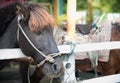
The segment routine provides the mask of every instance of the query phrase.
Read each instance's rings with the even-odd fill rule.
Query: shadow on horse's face
[[[34,60],[36,64],[40,64],[42,66],[40,66],[44,74],[51,78],[55,78],[60,76],[63,72],[63,68],[62,59],[60,56],[57,56],[51,59],[54,59],[53,62],[50,62],[49,60],[50,58],[44,62],[44,60],[47,58],[45,57],[50,55],[48,54],[53,54],[54,57],[54,53],[58,53],[59,52],[57,46],[53,37],[53,30],[52,28],[50,15],[47,13],[43,6],[34,4],[35,5],[29,4],[28,6],[28,3],[25,7],[23,6],[17,6],[19,10],[19,15],[21,16],[23,15],[19,21],[19,28],[21,27],[23,30],[23,32],[20,28],[19,31],[19,45],[23,53],[28,56],[31,56]],[[27,37],[24,35],[24,31],[27,36]],[[26,10],[29,9],[28,11]],[[30,15],[29,13],[30,11]],[[26,38],[28,37],[28,39]]]

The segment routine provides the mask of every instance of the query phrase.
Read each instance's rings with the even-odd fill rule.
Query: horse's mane
[[[52,17],[47,11],[45,7],[44,5],[43,7],[43,5],[39,3],[40,4],[36,3],[38,4],[35,4],[31,3],[33,4],[28,4],[28,8],[30,13],[30,17],[28,23],[31,31],[35,31],[41,28],[44,28],[46,26],[51,26],[52,28],[53,24],[53,20]]]
[[[46,27],[44,26],[49,26],[53,27],[53,25],[54,25],[52,16],[47,12],[46,8],[43,4],[37,3],[30,3],[26,2],[24,5],[26,8],[30,13],[30,17],[28,23],[29,27],[31,31],[35,31],[39,29]],[[3,22],[6,22],[8,20],[9,22],[10,18],[12,18],[16,16],[16,5],[19,3],[17,2],[15,3],[14,3],[5,7],[1,8],[0,9],[0,26],[3,26]]]

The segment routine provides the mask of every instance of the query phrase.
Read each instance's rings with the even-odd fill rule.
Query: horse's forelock
[[[35,31],[41,28],[44,28],[45,26],[49,26],[53,27],[54,22],[53,24],[53,19],[51,15],[49,14],[44,6],[40,4],[33,4],[32,6],[32,3],[30,7],[32,7],[28,9],[30,9],[30,15],[29,22],[28,23],[31,31]]]

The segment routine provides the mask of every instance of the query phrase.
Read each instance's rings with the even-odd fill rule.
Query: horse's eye
[[[39,30],[35,32],[37,35],[41,35],[42,31],[40,30]]]

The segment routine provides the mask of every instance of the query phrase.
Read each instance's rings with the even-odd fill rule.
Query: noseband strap
[[[23,34],[32,47],[41,55],[45,58],[45,59],[38,64],[37,63],[37,67],[40,67],[41,66],[47,61],[51,63],[54,63],[55,62],[54,57],[56,57],[60,55],[60,53],[56,53],[50,54],[46,56],[42,51],[38,50],[38,49],[31,41],[24,31],[21,25],[20,24],[20,20],[23,19],[23,15],[18,15],[18,20],[17,18],[18,24],[18,28],[19,26],[18,30],[19,28]],[[19,35],[19,30],[18,32],[18,37]],[[19,36],[18,39],[19,41]]]
[[[54,63],[55,62],[54,57],[60,56],[62,54],[58,53],[55,53],[47,55],[47,57],[42,61],[38,64],[37,65],[38,69],[40,67],[47,61],[51,63]]]

